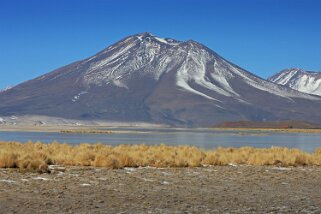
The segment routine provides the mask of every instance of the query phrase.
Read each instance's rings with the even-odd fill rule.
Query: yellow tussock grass
[[[178,146],[156,145],[126,145],[112,146],[100,144],[88,144],[72,145],[56,143],[45,144],[39,142],[35,143],[29,142],[24,144],[16,142],[0,142],[0,168],[16,168],[32,170],[37,170],[43,172],[48,169],[48,165],[53,164],[67,166],[84,166],[103,167],[116,169],[126,167],[152,166],[153,167],[197,167],[205,165],[227,165],[231,163],[236,164],[259,165],[299,166],[312,165],[321,166],[321,148],[316,149],[314,153],[308,153],[295,149],[276,147],[265,149],[261,149],[248,147],[236,148],[217,148],[213,150],[203,150],[193,146]]]

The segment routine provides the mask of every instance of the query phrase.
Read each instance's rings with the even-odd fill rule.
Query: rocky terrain
[[[301,167],[291,168],[230,165],[198,168],[167,168],[163,169],[149,168],[128,168],[117,170],[110,170],[102,168],[87,168],[71,167],[66,169],[58,168],[50,174],[42,174],[6,169],[0,169],[0,213],[144,213],[286,213],[321,213],[321,189],[320,185],[321,167]]]

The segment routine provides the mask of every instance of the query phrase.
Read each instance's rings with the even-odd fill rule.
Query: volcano
[[[149,33],[142,33],[127,37],[86,59],[75,62],[34,79],[0,92],[0,116],[38,115],[90,121],[98,120],[124,122],[144,122],[177,126],[208,126],[226,121],[248,120],[253,121],[302,120],[321,123],[321,97],[299,92],[290,88],[263,79],[251,73],[228,61],[202,44],[191,40],[183,41],[155,36]]]

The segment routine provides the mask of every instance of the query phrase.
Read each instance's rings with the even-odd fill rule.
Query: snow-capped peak
[[[181,43],[182,42],[173,39],[167,38],[163,38],[159,37],[147,32],[143,33],[137,34],[133,36],[128,37],[130,38],[135,37],[141,42],[147,42],[156,41],[163,44],[170,45],[177,45]]]
[[[166,39],[155,36],[149,33],[143,33],[130,36],[111,46],[84,62],[89,62],[90,64],[89,70],[85,72],[85,81],[87,84],[104,85],[112,84],[119,87],[128,88],[125,83],[127,78],[128,78],[133,74],[138,72],[142,75],[148,75],[153,76],[156,80],[164,72],[169,61],[167,57],[171,49],[181,42],[171,39]],[[153,64],[152,62],[156,60],[156,58],[160,60],[161,64]]]
[[[295,90],[302,92],[321,96],[321,72],[316,72],[303,70],[303,69],[296,68],[292,68],[290,69],[286,69],[268,78],[268,80],[281,85],[287,86]]]

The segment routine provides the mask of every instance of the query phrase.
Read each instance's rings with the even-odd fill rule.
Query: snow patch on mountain
[[[180,44],[180,42],[176,42],[176,41],[172,39],[168,39],[157,37],[155,36],[154,38],[158,41],[164,44],[176,46],[176,45]]]
[[[128,56],[125,54],[127,54],[129,49],[135,45],[133,43],[129,45],[121,48],[120,49],[119,51],[107,58],[98,62],[99,63],[95,63],[92,65],[91,66],[88,72],[89,73],[96,70],[98,68],[110,65],[117,62],[118,60],[123,59],[119,57],[123,55]]]
[[[294,69],[292,70],[291,70],[284,72],[277,76],[274,77],[276,78],[271,78],[270,80],[281,85],[286,85],[293,77],[299,70],[298,69]]]
[[[189,84],[190,82],[194,82],[198,85],[215,92],[224,96],[230,96],[237,95],[229,85],[224,77],[214,73],[215,72],[210,72],[213,79],[218,80],[218,82],[222,83],[223,88],[220,87],[212,83],[207,75],[207,70],[208,70],[207,66],[208,62],[215,60],[210,56],[208,52],[202,49],[197,49],[192,47],[188,52],[185,61],[178,71],[177,74],[177,85],[182,88],[193,93],[200,95],[209,99],[217,100],[203,93],[192,88]]]
[[[233,94],[237,96],[239,96],[239,94],[235,92],[231,86],[230,85],[228,81],[230,79],[234,76],[228,72],[224,72],[221,68],[219,68],[218,64],[215,59],[214,64],[214,71],[215,72],[211,73],[211,77],[215,80],[227,91],[231,94]]]
[[[176,81],[177,86],[178,86],[190,92],[204,97],[208,99],[215,100],[217,100],[207,95],[192,88],[188,83],[189,78],[188,71],[185,67],[182,67],[182,68],[178,70],[177,75],[177,83]]]
[[[75,102],[80,99],[81,96],[88,93],[87,91],[83,91],[79,93],[73,97],[72,102]]]
[[[302,92],[314,94],[321,96],[321,78],[317,78],[312,76],[307,75],[303,75],[301,78],[296,81],[296,83],[292,83],[290,84],[292,88],[298,90]]]

